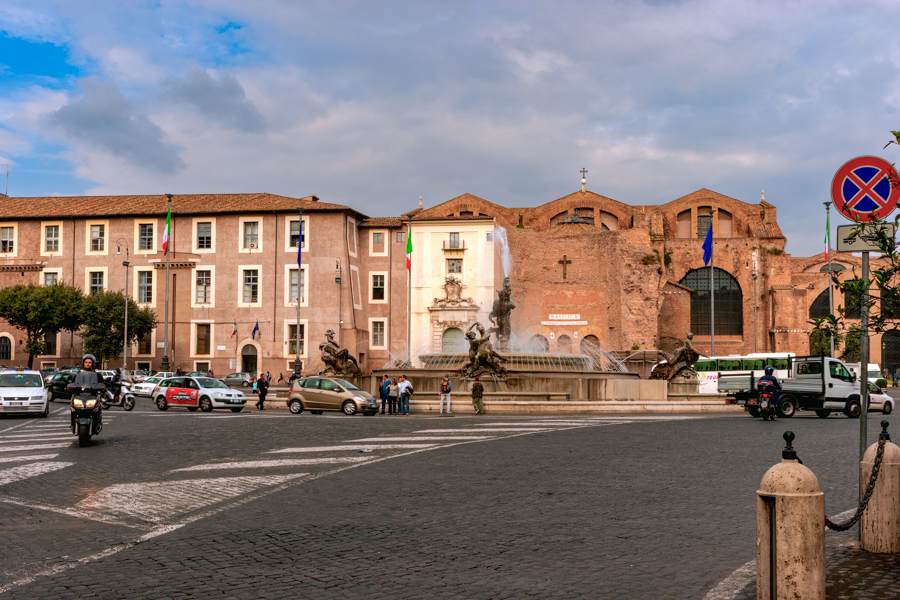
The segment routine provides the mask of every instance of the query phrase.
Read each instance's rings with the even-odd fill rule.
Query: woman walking
[[[261,377],[257,383],[257,391],[259,398],[258,402],[256,403],[256,407],[260,410],[264,410],[265,399],[267,394],[268,388],[268,383],[265,377]]]
[[[390,380],[388,396],[388,414],[392,415],[396,414],[397,405],[400,388],[395,377]]]

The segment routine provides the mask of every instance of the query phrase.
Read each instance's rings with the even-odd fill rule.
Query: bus
[[[701,394],[718,394],[718,374],[727,372],[731,373],[738,372],[745,374],[751,373],[757,377],[763,375],[765,366],[772,366],[775,371],[774,376],[780,379],[788,376],[789,364],[789,358],[796,355],[793,353],[754,353],[746,355],[735,355],[708,357],[703,357],[695,363],[694,368],[700,381],[699,390]]]

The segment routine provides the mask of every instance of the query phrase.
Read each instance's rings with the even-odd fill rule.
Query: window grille
[[[45,226],[45,252],[55,252],[59,251],[59,226]]]
[[[211,270],[198,270],[196,273],[196,303],[209,303],[211,300]]]
[[[243,302],[248,303],[254,303],[258,302],[258,270],[243,270],[243,283],[244,287],[243,292]]]
[[[139,250],[145,251],[146,250],[152,250],[154,246],[153,233],[153,224],[139,224]]]
[[[138,303],[145,304],[152,303],[153,297],[152,289],[153,281],[153,273],[149,271],[138,271]]]
[[[726,271],[715,268],[715,334],[720,335],[743,335],[743,303],[742,292],[736,279]],[[705,267],[689,272],[679,283],[695,291],[691,296],[691,330],[695,335],[710,336],[710,267]]]
[[[212,249],[212,222],[198,222],[197,227],[197,245],[198,249]]]

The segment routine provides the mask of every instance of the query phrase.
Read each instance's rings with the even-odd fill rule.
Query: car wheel
[[[892,411],[892,403],[888,401],[885,401],[882,410],[883,414],[887,415],[891,413]]]
[[[786,418],[790,418],[794,415],[796,411],[796,407],[795,400],[791,397],[783,397],[780,402],[777,408],[777,414],[781,417]]]
[[[53,402],[54,400],[54,396],[52,391],[48,391],[47,398],[48,396],[48,402]]]
[[[39,418],[47,418],[49,414],[49,400],[44,410],[40,413],[38,415]],[[887,402],[884,406],[888,406]],[[889,411],[888,412],[884,414],[887,414],[891,411],[887,410]]]
[[[753,407],[748,410],[748,411],[751,417],[756,418],[758,418],[760,415],[759,409],[757,407]]]
[[[823,418],[828,418],[831,413],[831,411],[827,410],[817,410],[815,411],[818,417]]]
[[[194,412],[198,410],[198,407],[188,407],[188,409],[190,412]]]
[[[314,415],[319,415],[323,414],[323,411],[321,410],[310,410],[310,413]]]
[[[161,396],[156,399],[156,403],[158,410],[162,411],[166,411],[168,409],[168,405],[166,400],[165,397]]]
[[[249,382],[245,381],[243,381],[241,385],[246,388],[247,387],[249,387]]]
[[[351,400],[349,400],[344,402],[342,406],[342,410],[345,415],[352,416],[357,413],[357,409],[355,403]]]
[[[852,418],[859,418],[861,414],[861,405],[859,399],[853,399],[847,403],[844,412],[847,417]]]
[[[200,410],[204,412],[210,412],[214,409],[211,400],[207,397],[203,396],[200,400],[199,405]]]
[[[303,410],[303,406],[301,401],[297,400],[292,400],[289,404],[289,409],[292,414],[300,414]]]

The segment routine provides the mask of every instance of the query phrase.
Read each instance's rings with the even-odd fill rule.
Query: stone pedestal
[[[677,379],[668,381],[667,388],[667,395],[671,400],[673,396],[677,398],[682,397],[695,395],[699,395],[699,381],[696,379]]]

